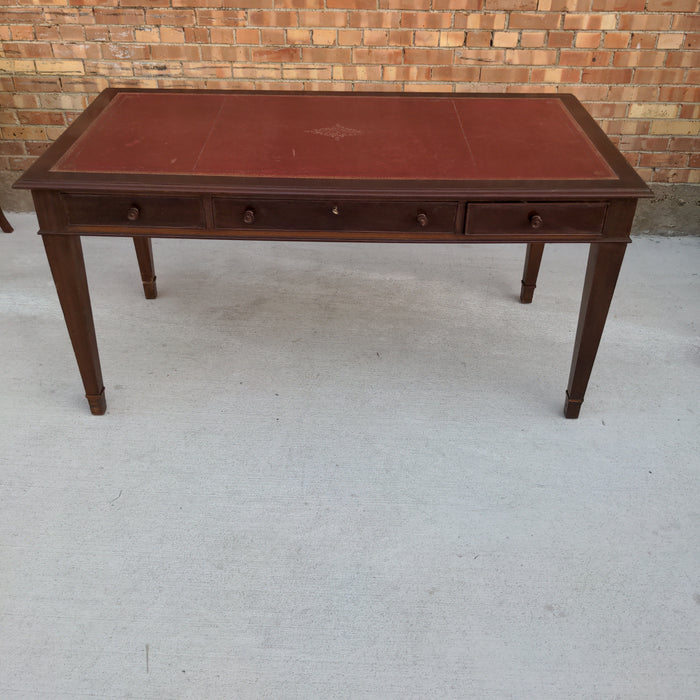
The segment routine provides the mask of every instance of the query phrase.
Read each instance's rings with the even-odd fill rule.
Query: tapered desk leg
[[[145,297],[148,299],[155,299],[157,295],[156,278],[154,268],[153,256],[151,239],[147,237],[134,237],[133,240],[143,285]]]
[[[84,386],[91,412],[95,415],[103,415],[106,410],[105,396],[85,268],[80,237],[54,234],[42,235],[47,256]]]
[[[9,222],[6,218],[1,208],[0,209],[0,228],[3,232],[8,233],[13,233],[13,228]]]
[[[539,270],[544,248],[544,243],[528,243],[521,285],[521,290],[520,299],[521,303],[531,303],[536,285]]]
[[[627,243],[591,243],[590,248],[574,350],[564,413],[567,418],[574,418],[578,417],[599,345]]]

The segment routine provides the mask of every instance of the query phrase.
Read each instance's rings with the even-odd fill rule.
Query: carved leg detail
[[[544,243],[528,243],[522,278],[520,299],[521,303],[531,303],[532,301],[544,248]]]
[[[134,237],[133,240],[143,285],[145,297],[148,299],[155,299],[157,295],[156,278],[154,268],[153,256],[151,239],[146,237]]]
[[[105,396],[85,268],[80,237],[48,234],[42,236],[48,260],[83,383],[91,412],[96,415],[103,415],[106,410]]]
[[[564,412],[567,418],[577,418],[579,414],[597,352],[627,244],[623,243],[592,243],[590,248],[571,369]]]

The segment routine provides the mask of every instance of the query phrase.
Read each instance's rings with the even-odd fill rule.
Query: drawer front
[[[605,219],[607,204],[598,202],[588,203],[546,203],[533,202],[529,203],[477,203],[468,205],[465,226],[465,235],[470,236],[532,237],[533,235],[552,236],[582,236],[601,235]]]
[[[382,232],[437,233],[454,233],[456,226],[457,202],[373,202],[351,201],[250,200],[223,198],[214,198],[214,219],[216,228],[234,230]]]
[[[146,228],[153,227],[186,228],[205,228],[204,208],[199,197],[193,197],[122,195],[63,194],[69,226],[98,226]]]

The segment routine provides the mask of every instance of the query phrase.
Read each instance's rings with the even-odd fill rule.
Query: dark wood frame
[[[155,276],[150,238],[163,237],[282,240],[314,240],[449,243],[528,243],[520,301],[531,303],[543,250],[546,242],[590,243],[590,252],[564,414],[571,419],[579,414],[631,228],[637,200],[652,193],[573,95],[529,94],[530,99],[558,97],[618,178],[601,180],[372,180],[232,177],[205,175],[170,175],[66,172],[51,169],[119,92],[163,92],[145,89],[106,89],[16,183],[15,187],[31,189],[46,250],[92,413],[104,414],[106,405],[80,241],[82,234],[133,237],[146,298],[156,298]],[[219,225],[217,207],[222,200],[239,202],[254,201],[271,208],[281,200],[307,205],[313,202],[344,202],[357,211],[356,203],[439,207],[442,202],[454,205],[454,229],[427,233],[419,229],[375,230],[356,216],[335,230],[320,229],[317,221],[305,231],[296,225],[288,230],[281,226],[274,230]],[[163,202],[195,198],[201,207],[201,221],[195,226],[149,225],[123,220],[93,223],[85,204],[88,195],[134,200],[164,196]],[[494,227],[492,205],[514,212],[516,221],[541,211],[562,225],[555,230],[516,226]],[[591,212],[597,226],[578,226],[580,212]],[[470,208],[486,214],[481,227],[471,225]],[[378,100],[396,93],[320,93],[370,95]],[[495,95],[467,93],[449,97],[488,98]],[[176,90],[170,92],[205,93],[228,91]],[[504,94],[503,98],[522,98],[523,94]],[[444,93],[420,95],[446,97]]]

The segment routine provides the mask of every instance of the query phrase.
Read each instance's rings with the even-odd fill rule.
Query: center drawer
[[[254,200],[226,198],[213,199],[214,220],[216,229],[242,230],[301,231],[393,232],[454,233],[456,228],[457,202],[378,202],[319,200]]]

